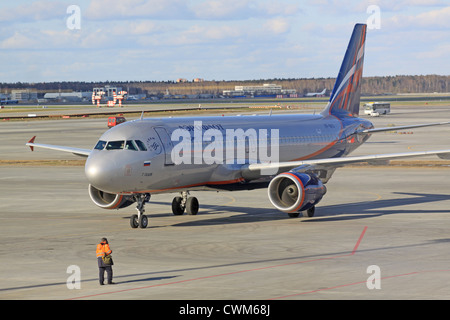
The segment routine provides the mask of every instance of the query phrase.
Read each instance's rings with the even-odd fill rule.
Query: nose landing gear
[[[139,194],[134,196],[137,203],[136,209],[138,212],[138,214],[132,215],[130,218],[130,226],[133,228],[147,228],[148,224],[148,217],[144,214],[145,210],[144,205],[150,201],[151,195],[149,194]]]

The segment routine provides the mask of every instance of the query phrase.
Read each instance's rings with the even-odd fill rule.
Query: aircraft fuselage
[[[239,168],[243,163],[274,162],[340,157],[345,156],[361,145],[369,136],[354,134],[358,130],[372,128],[373,124],[369,120],[353,117],[338,118],[332,115],[314,114],[291,114],[287,115],[262,115],[145,119],[128,122],[111,129],[102,135],[99,143],[87,159],[85,170],[89,182],[97,188],[106,192],[118,194],[176,192],[187,190],[203,189],[207,187],[222,187],[229,184],[245,184],[252,181],[243,177]]]

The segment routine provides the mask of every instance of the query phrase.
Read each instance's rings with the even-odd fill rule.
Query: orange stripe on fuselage
[[[135,192],[124,192],[121,194],[129,194],[144,193],[148,193],[161,192],[189,188],[200,186],[217,185],[222,185],[234,183],[238,183],[246,180],[243,178],[239,178],[237,179],[230,180],[224,181],[215,181],[198,183],[189,185],[174,187],[162,189],[158,189],[150,190]]]
[[[326,151],[338,143],[341,139],[341,138],[344,128],[342,121],[337,116],[333,115],[330,114],[330,115],[338,120],[341,127],[339,133],[339,138],[333,141],[328,144],[323,148],[313,153],[306,156],[295,159],[289,160],[290,161],[296,161],[307,160],[320,154]]]

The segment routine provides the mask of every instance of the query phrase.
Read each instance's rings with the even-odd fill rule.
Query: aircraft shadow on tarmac
[[[450,200],[450,195],[442,194],[408,193],[395,192],[399,197],[392,199],[388,199],[372,201],[365,201],[346,204],[319,207],[316,211],[317,217],[301,219],[301,222],[343,221],[351,219],[360,219],[392,214],[415,214],[450,213],[450,210],[417,209],[411,210],[405,209],[404,206],[430,203]],[[274,209],[210,205],[202,205],[202,214],[215,216],[230,211],[243,214],[224,218],[214,218],[198,221],[192,221],[175,224],[174,226],[202,226],[214,224],[247,223],[262,221],[272,221],[276,219],[291,219]],[[300,259],[308,259],[316,257],[347,255],[352,251],[340,252],[319,253],[315,255],[287,257],[282,259],[247,261],[236,263],[224,264],[160,271],[151,271],[134,274],[116,275],[114,279],[118,279],[117,284],[136,283],[164,280],[179,277],[179,275],[169,276],[157,276],[158,273],[165,273],[172,272],[180,273],[191,270],[208,269],[228,266],[245,265],[264,262],[279,263],[283,261],[294,261]],[[446,244],[450,242],[450,238],[431,239],[422,243],[404,245],[400,246],[372,248],[361,250],[366,252],[371,251],[396,249],[401,248],[425,246],[437,244]],[[0,292],[15,290],[37,288],[66,285],[66,282],[56,282],[8,288],[0,288]],[[82,283],[99,281],[96,277],[82,280]],[[166,205],[171,205],[165,202],[156,202],[157,204]],[[158,216],[167,216],[167,214],[158,214]],[[402,207],[397,209],[394,207]]]
[[[371,218],[382,215],[401,214],[417,214],[450,213],[450,210],[443,210],[427,209],[427,204],[437,202],[450,200],[450,195],[446,194],[437,194],[394,192],[398,197],[391,199],[384,199],[372,201],[365,201],[333,205],[317,206],[315,217],[311,218],[300,219],[301,222],[312,222],[341,221],[357,219]],[[233,206],[226,206],[201,204],[199,215],[204,216],[211,215],[215,216],[210,219],[192,220],[175,224],[172,226],[200,226],[257,222],[278,220],[283,219],[291,219],[284,213],[280,212],[274,208],[256,208]],[[409,209],[404,206],[422,204],[424,209]],[[238,215],[223,217],[219,215],[225,212],[234,212]],[[152,203],[166,206],[170,209],[170,203],[166,202],[152,202]],[[155,216],[167,216],[167,214],[156,214]],[[151,223],[149,228],[152,228]]]
[[[323,206],[319,212],[321,217],[326,217],[319,220],[323,221],[346,220],[375,217],[376,216],[396,214],[421,214],[444,213],[450,213],[450,210],[443,210],[427,209],[427,204],[430,203],[450,200],[450,195],[446,194],[406,193],[408,192],[394,192],[395,195],[399,195],[399,197],[391,199],[385,199],[373,201],[366,201],[355,203],[351,203],[340,205]],[[405,206],[418,204],[423,204],[423,209],[408,209]],[[304,222],[313,221],[317,221],[317,219],[309,219]]]
[[[174,278],[179,276],[159,276],[135,279],[134,280],[119,280],[124,278],[142,276],[147,276],[154,273],[150,272],[145,273],[136,274],[116,275],[114,277],[114,284],[140,283],[150,281],[156,281],[170,279]],[[49,283],[36,284],[21,286],[6,288],[0,288],[0,292],[6,292],[16,290],[31,289],[35,289],[54,286],[66,286],[68,282],[55,282]],[[98,278],[91,278],[89,279],[83,279],[80,281],[82,285],[89,282],[98,282]]]
[[[155,281],[171,279],[176,277],[178,276],[162,276],[158,277],[142,278],[131,280],[127,280],[119,281],[115,282],[118,284],[135,283],[139,283],[149,281]],[[130,275],[124,275],[120,276],[115,276],[115,279],[119,278],[130,277]],[[142,273],[144,274],[132,275],[131,276],[149,275],[148,274],[150,273]]]

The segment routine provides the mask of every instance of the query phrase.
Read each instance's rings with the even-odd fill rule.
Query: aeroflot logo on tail
[[[202,121],[194,121],[194,125],[184,125],[173,131],[171,138],[174,146],[171,152],[171,157],[174,164],[240,164],[261,162],[262,163],[275,163],[279,161],[279,129],[257,129],[249,128],[245,130],[241,128],[235,129],[224,129],[221,124],[209,125],[203,125]]]

